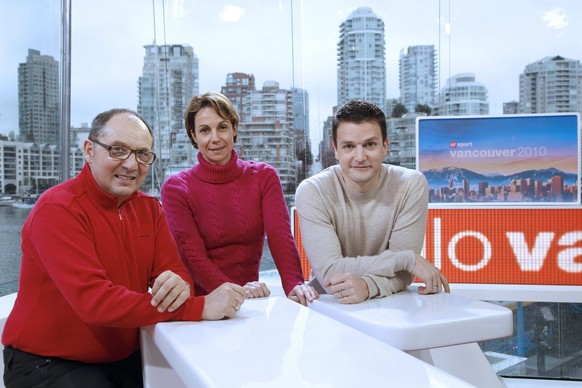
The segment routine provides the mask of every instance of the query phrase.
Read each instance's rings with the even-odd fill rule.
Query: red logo
[[[457,143],[458,145],[457,141],[450,141],[449,146],[451,148],[457,148]]]

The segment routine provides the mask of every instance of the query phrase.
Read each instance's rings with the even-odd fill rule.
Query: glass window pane
[[[59,154],[57,149],[60,133],[60,61],[61,1],[57,0],[39,2],[31,0],[8,0],[0,2],[0,24],[4,33],[0,39],[0,48],[2,55],[0,62],[0,193],[2,197],[0,209],[0,295],[16,291],[21,256],[20,247],[20,229],[30,209],[28,202],[35,196],[58,181],[60,171],[58,166]],[[10,206],[16,203],[22,208],[17,208]]]
[[[71,130],[72,172],[79,171],[84,162],[81,146],[93,116],[114,106],[139,110],[155,127],[157,161],[143,190],[156,195],[166,177],[196,163],[196,150],[189,144],[182,121],[184,109],[192,95],[216,90],[226,93],[239,109],[241,124],[237,145],[242,157],[270,163],[278,169],[289,205],[300,180],[335,162],[331,138],[331,118],[336,107],[346,99],[359,97],[378,101],[388,117],[389,163],[415,168],[415,116],[420,114],[461,115],[582,111],[581,55],[582,3],[578,1],[485,0],[462,2],[449,0],[369,1],[306,0],[248,1],[236,5],[226,1],[75,0],[72,5]],[[33,196],[58,182],[60,156],[55,128],[59,121],[61,1],[3,0],[0,4],[0,23],[5,31],[18,31],[0,38],[3,57],[0,69],[0,148],[1,152],[0,189],[2,196]],[[580,379],[580,304],[520,302],[506,304],[515,311],[515,337],[480,344],[500,375]],[[0,294],[16,290],[20,255],[19,230],[29,210],[0,206]],[[261,270],[274,270],[267,243]],[[38,87],[44,88],[43,104],[38,104]]]

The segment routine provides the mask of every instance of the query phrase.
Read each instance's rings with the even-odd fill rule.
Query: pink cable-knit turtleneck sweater
[[[237,152],[233,150],[231,159],[225,166],[210,164],[198,153],[198,163],[191,168],[170,177],[163,185],[161,195],[163,206],[166,212],[169,225],[178,245],[180,253],[196,284],[196,295],[203,295],[212,291],[225,282],[231,282],[241,285],[258,280],[260,259],[263,251],[264,237],[266,232],[269,247],[282,280],[282,285],[287,296],[295,285],[304,283],[298,254],[291,232],[288,208],[284,200],[281,184],[275,169],[266,163],[239,160]]]

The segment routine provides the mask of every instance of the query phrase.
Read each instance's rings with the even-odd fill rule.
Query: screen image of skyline
[[[580,171],[579,114],[567,114],[485,117],[422,117],[417,120],[417,169],[426,175],[431,191],[431,202],[576,202],[578,195],[578,186]]]

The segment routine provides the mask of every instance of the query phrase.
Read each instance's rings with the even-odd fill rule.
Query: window
[[[378,32],[371,38],[360,30],[353,35],[342,35],[340,28],[359,4],[353,1],[313,0],[248,1],[236,7],[225,1],[206,1],[78,0],[72,8],[71,127],[80,128],[100,112],[113,107],[139,108],[157,121],[154,126],[183,130],[180,114],[157,117],[156,110],[181,113],[191,94],[222,90],[232,73],[246,74],[241,83],[255,88],[248,99],[237,97],[240,105],[253,101],[248,109],[249,131],[264,127],[265,133],[273,130],[265,119],[272,114],[282,122],[293,123],[293,107],[301,104],[307,125],[299,137],[291,125],[280,125],[282,139],[293,139],[294,146],[279,154],[288,158],[302,158],[299,163],[284,163],[284,173],[294,183],[285,186],[290,205],[299,176],[298,165],[307,164],[305,171],[317,172],[334,160],[321,155],[329,155],[331,130],[329,123],[339,96],[357,97],[363,94],[389,100],[399,99],[408,79],[415,80],[420,72],[431,71],[433,81],[422,80],[421,85],[432,89],[427,93],[412,89],[411,95],[428,95],[433,113],[453,113],[503,114],[503,103],[520,100],[520,108],[543,113],[558,109],[582,111],[580,49],[582,3],[577,0],[545,2],[482,0],[467,2],[440,0],[391,1],[371,0],[366,4],[376,16],[357,16],[345,25],[345,31],[372,26],[376,32],[383,22],[385,47],[379,47],[382,37]],[[30,104],[30,115],[42,117],[42,122],[55,122],[56,111],[34,103],[34,94],[23,92],[27,81],[32,88],[60,89],[61,76],[61,0],[8,0],[0,2],[0,23],[5,31],[19,31],[2,37],[3,66],[0,75],[0,141],[16,141],[27,145],[17,145],[18,169],[0,177],[1,194],[14,190],[20,195],[54,181],[58,153],[41,153],[49,140],[33,145],[35,132],[24,125],[28,117],[18,115]],[[526,359],[501,370],[500,374],[582,379],[581,334],[573,322],[580,322],[580,304],[532,303],[524,301],[512,305],[516,314],[516,338],[481,345],[486,350]],[[193,149],[184,135],[173,142],[161,136],[156,152],[169,169],[185,167],[194,162]],[[0,293],[13,292],[18,281],[19,241],[6,237],[0,228],[0,241],[11,241],[0,247],[0,264],[14,269],[0,272]],[[188,58],[180,66],[188,66],[192,79],[181,84],[184,99],[172,94],[180,89],[163,89],[155,96],[155,77],[167,84],[175,56]],[[420,67],[403,73],[403,80],[398,79],[400,51],[417,45],[434,45],[435,52],[420,60]],[[18,74],[27,62],[30,50],[38,50],[40,62],[48,57],[59,63],[57,78],[45,77],[55,66],[46,65],[44,78],[34,72]],[[281,90],[302,89],[306,97],[289,104],[287,99],[269,101],[269,109],[261,98],[276,81]],[[257,136],[245,157],[277,164],[267,136]],[[414,142],[405,137],[394,142],[400,147],[392,154],[403,165],[414,166]],[[486,88],[477,90],[465,86],[442,93],[449,80],[464,73],[474,73],[475,77],[457,77],[458,82],[478,82]],[[553,59],[566,80],[563,93],[559,82],[542,80],[554,70],[543,67],[547,57]],[[82,148],[73,146],[74,162],[70,168],[78,170],[83,165]],[[181,166],[172,166],[169,147],[173,144],[180,153]],[[22,225],[26,214],[10,215],[10,225]],[[552,88],[552,103],[543,101],[543,88]],[[481,101],[463,104],[462,98],[472,89],[471,98]],[[520,78],[534,90],[520,92]],[[163,180],[163,173],[148,184],[153,188]],[[46,177],[41,184],[31,183],[33,175]],[[261,270],[273,269],[272,261],[264,260]],[[39,136],[55,135],[50,128],[43,128]],[[338,64],[346,60],[346,71],[338,74]],[[367,48],[366,58],[359,58],[360,47]],[[145,57],[158,55],[158,61],[145,61]],[[41,164],[51,166],[48,171],[40,171]],[[339,44],[348,45],[342,55]],[[2,223],[9,218],[1,213]]]

